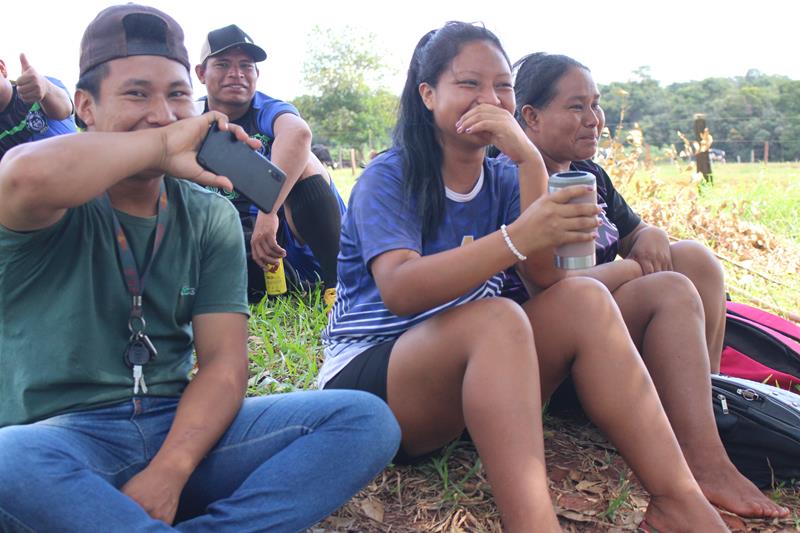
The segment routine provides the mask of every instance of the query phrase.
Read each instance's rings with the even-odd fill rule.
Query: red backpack
[[[744,304],[727,301],[726,329],[721,360],[721,373],[727,375],[764,383],[800,394],[800,326],[768,312]]]

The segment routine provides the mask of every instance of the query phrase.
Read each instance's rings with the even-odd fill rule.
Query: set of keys
[[[133,395],[139,394],[140,387],[143,394],[147,394],[147,388],[143,373],[143,366],[157,357],[157,351],[147,335],[140,331],[136,331],[131,336],[123,357],[126,366],[132,369],[133,375]]]
[[[132,369],[133,385],[133,394],[138,396],[140,389],[144,395],[148,393],[142,368],[157,356],[157,350],[145,332],[146,324],[143,314],[143,294],[146,281],[155,257],[163,241],[167,225],[168,201],[165,184],[162,179],[157,207],[156,223],[151,253],[145,262],[142,275],[139,268],[128,239],[115,212],[107,192],[102,196],[114,225],[114,235],[121,266],[122,277],[131,298],[131,307],[128,322],[128,329],[131,334],[123,355],[123,360],[126,366]]]

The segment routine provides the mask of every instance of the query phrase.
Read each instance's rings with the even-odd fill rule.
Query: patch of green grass
[[[636,184],[644,185],[645,195],[650,193],[648,186],[650,176],[656,180],[655,198],[667,205],[676,198],[684,196],[688,188],[698,190],[697,206],[705,211],[714,219],[725,221],[743,221],[764,228],[769,241],[780,244],[781,252],[753,249],[745,238],[735,250],[743,252],[741,257],[712,240],[707,244],[722,256],[727,288],[734,300],[754,303],[771,311],[797,314],[800,309],[800,279],[797,275],[799,265],[796,258],[800,252],[800,218],[797,213],[800,202],[800,163],[728,163],[714,165],[714,184],[692,184],[690,172],[673,164],[661,164],[648,169],[637,170],[632,183],[624,185],[628,201],[636,206]],[[689,223],[681,227],[671,227],[668,231],[677,238],[696,239]],[[744,227],[743,232],[755,231],[754,236],[761,230]],[[725,222],[720,227],[732,228],[731,222]],[[648,198],[642,198],[642,202],[647,206]]]
[[[461,479],[451,479],[448,463],[454,451],[458,446],[464,444],[457,440],[451,443],[439,453],[431,458],[430,462],[428,463],[440,480],[442,485],[442,489],[441,502],[458,502],[460,499],[469,497],[465,493],[465,488],[466,484],[481,468],[481,460],[476,454],[475,461]]]
[[[317,288],[307,293],[291,293],[277,298],[267,299],[256,305],[251,306],[249,351],[251,364],[251,375],[248,393],[253,395],[313,388],[322,359],[323,348],[319,337],[327,322],[327,316],[323,308],[320,290]]]
[[[745,206],[743,216],[748,221],[760,224],[800,245],[800,218],[797,213],[800,202],[800,163],[727,163],[713,165],[714,177],[713,185],[701,187],[700,204],[714,210],[720,209],[724,205],[731,206],[734,201]],[[685,186],[688,174],[673,164],[661,164],[649,170],[638,170],[634,180],[652,172],[664,184],[659,195],[662,199],[675,194],[678,189]]]
[[[357,167],[353,173],[353,169],[347,168],[342,168],[340,169],[335,169],[331,171],[332,177],[340,194],[345,202],[347,203],[351,191],[363,169]]]
[[[632,488],[629,480],[621,476],[618,488],[615,492],[614,498],[609,501],[606,510],[600,515],[604,518],[613,523],[617,512],[626,502],[631,493]]]

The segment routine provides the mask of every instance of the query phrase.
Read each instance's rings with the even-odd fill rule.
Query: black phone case
[[[285,173],[265,157],[252,149],[244,143],[237,140],[232,133],[220,130],[215,122],[210,128],[197,155],[197,162],[209,171],[229,178],[237,191],[245,196],[263,212],[271,212],[286,177]]]

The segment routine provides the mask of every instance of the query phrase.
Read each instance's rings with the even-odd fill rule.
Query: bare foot
[[[659,533],[695,533],[699,531],[706,533],[731,533],[718,513],[705,498],[699,489],[694,489],[678,497],[670,496],[652,496],[645,515],[645,522],[650,529]]]
[[[728,458],[724,457],[712,462],[702,462],[702,466],[689,463],[692,471],[703,493],[712,504],[743,517],[768,518],[782,518],[789,515],[789,510],[774,502],[765,495],[749,480],[738,471]]]

